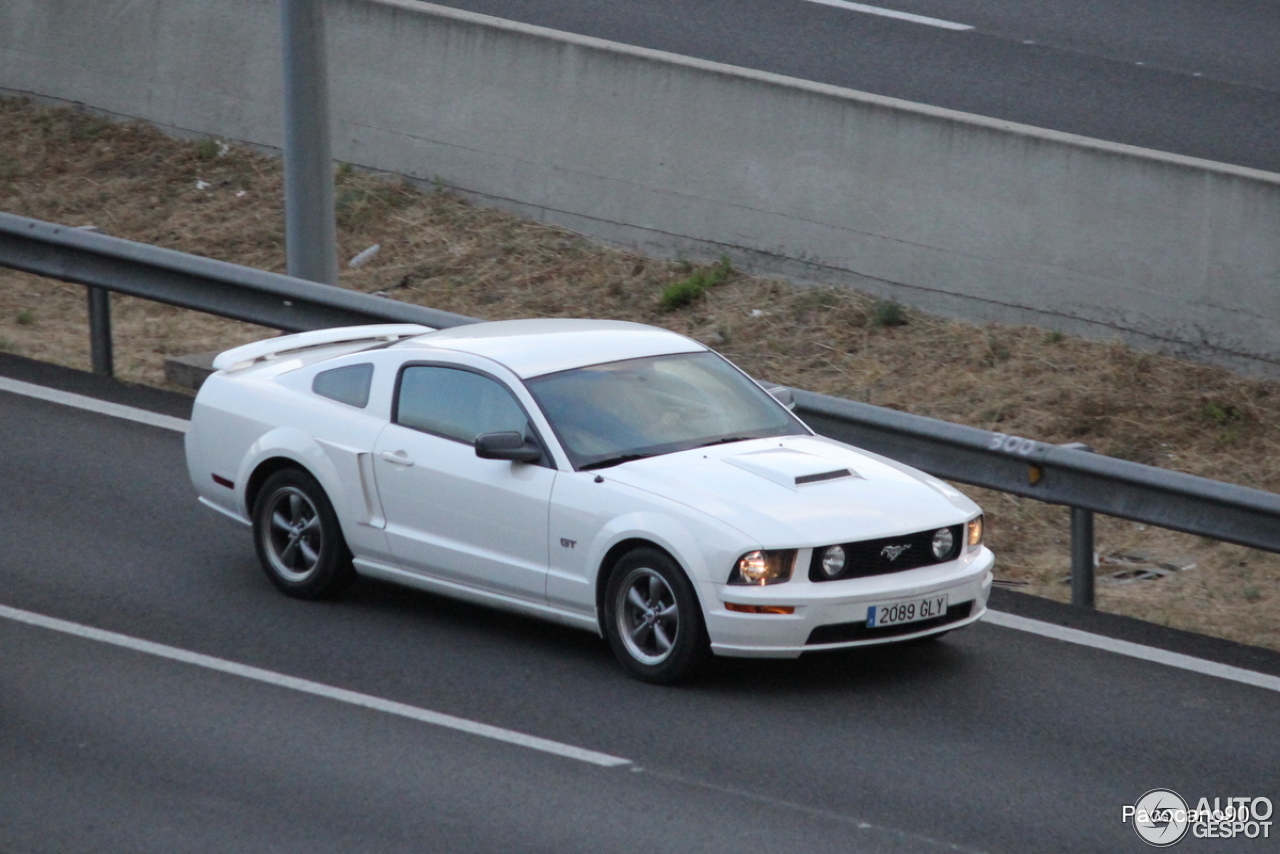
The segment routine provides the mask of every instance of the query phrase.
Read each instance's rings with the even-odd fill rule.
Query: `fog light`
[[[936,531],[933,537],[932,544],[932,551],[935,558],[939,560],[943,560],[950,555],[954,546],[954,536],[949,528],[944,528]]]
[[[835,578],[845,569],[847,558],[845,551],[840,545],[834,545],[826,548],[823,553],[821,565],[823,574],[828,578]]]
[[[981,545],[983,541],[984,529],[984,519],[981,515],[968,522],[967,529],[967,546],[972,549]]]

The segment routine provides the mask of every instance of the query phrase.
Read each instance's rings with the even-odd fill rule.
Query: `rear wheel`
[[[272,583],[284,593],[298,598],[317,599],[333,596],[345,589],[354,581],[355,574],[336,514],[319,483],[309,474],[298,469],[284,469],[271,475],[261,489],[255,502],[253,516],[255,545],[261,565]]]
[[[679,566],[666,554],[654,548],[640,548],[626,554],[613,568],[606,585],[604,629],[609,643],[616,657],[631,674],[643,680],[658,683],[669,683],[687,678],[697,672],[709,656],[709,645],[700,607],[692,586]]]

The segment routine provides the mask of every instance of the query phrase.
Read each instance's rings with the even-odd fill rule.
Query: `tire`
[[[666,684],[689,678],[704,666],[711,653],[699,602],[691,584],[682,570],[668,555],[654,548],[638,548],[624,555],[610,572],[605,590],[603,623],[607,640],[616,657],[631,675],[648,682]]]
[[[253,513],[254,541],[259,560],[269,580],[280,590],[290,596],[303,599],[323,599],[336,595],[351,585],[356,575],[337,517],[323,489],[311,475],[299,469],[288,468],[272,474],[263,485],[255,501]]]

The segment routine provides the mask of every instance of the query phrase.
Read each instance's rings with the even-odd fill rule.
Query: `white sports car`
[[[520,320],[476,324],[444,330],[403,324],[329,329],[269,339],[221,353],[196,399],[185,453],[200,501],[253,528],[257,553],[270,580],[288,595],[313,599],[338,593],[359,573],[583,628],[603,635],[624,667],[642,679],[664,683],[690,675],[711,653],[727,656],[794,657],[801,653],[935,636],[975,621],[985,612],[995,558],[984,545],[981,509],[948,484],[899,463],[814,434],[781,401],[709,348],[679,334],[635,323],[575,320]]]

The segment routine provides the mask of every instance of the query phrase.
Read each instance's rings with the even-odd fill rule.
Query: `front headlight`
[[[984,532],[984,517],[980,515],[974,519],[969,521],[967,528],[966,544],[969,549],[973,549],[982,545]]]
[[[751,585],[763,585],[783,582],[789,580],[792,574],[796,550],[756,550],[743,555],[738,561],[728,580],[728,584]]]

